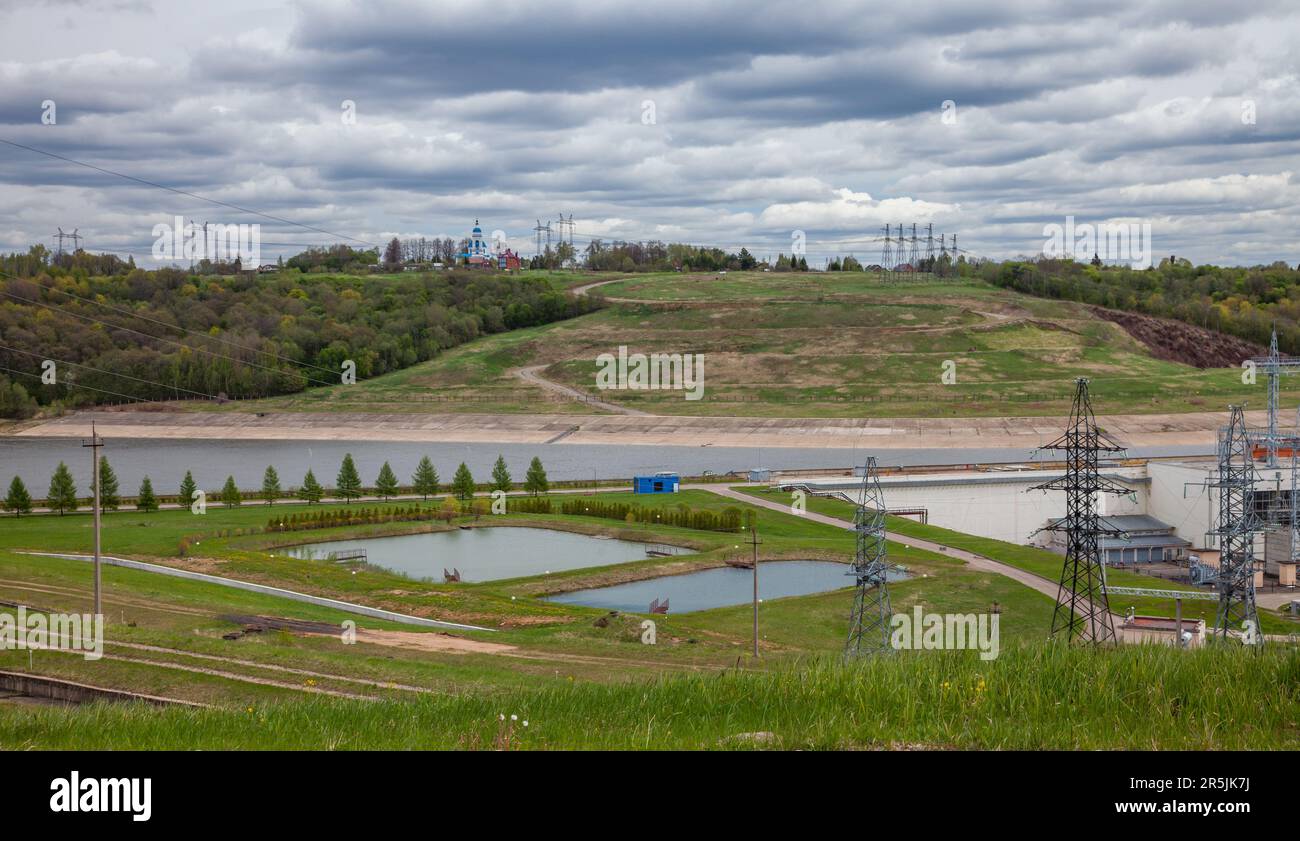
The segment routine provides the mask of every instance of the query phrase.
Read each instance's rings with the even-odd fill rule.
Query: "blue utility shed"
[[[680,478],[678,474],[670,472],[660,472],[650,476],[635,476],[633,482],[633,492],[637,494],[664,493],[676,493],[679,489]]]

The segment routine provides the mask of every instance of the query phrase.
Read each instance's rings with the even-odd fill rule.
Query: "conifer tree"
[[[117,510],[120,504],[120,490],[118,480],[106,457],[101,455],[99,464],[100,504],[102,509],[111,510]],[[94,490],[92,482],[91,493],[93,497]]]
[[[232,476],[228,476],[221,493],[221,499],[223,503],[227,508],[239,506],[242,502],[242,496]]]
[[[439,488],[439,477],[429,457],[426,455],[421,459],[413,476],[413,487],[416,493],[420,494],[426,501],[430,496],[437,495]]]
[[[361,494],[362,487],[359,475],[351,454],[347,452],[342,462],[336,481],[336,489],[340,498],[349,501],[358,498]]]
[[[78,500],[74,480],[66,464],[61,461],[58,465],[52,477],[47,497],[47,502],[50,508],[58,511],[60,515],[68,511],[76,511],[78,507]]]
[[[463,461],[458,467],[453,478],[452,489],[455,496],[463,502],[472,498],[475,490],[476,484],[469,469]]]
[[[158,510],[159,506],[154,492],[150,477],[145,476],[142,481],[137,494],[136,508],[140,511],[148,513]]]
[[[543,466],[539,458],[535,456],[530,463],[525,479],[525,490],[535,496],[549,491],[549,482]]]
[[[389,463],[385,461],[381,468],[376,481],[376,494],[385,500],[397,495],[398,489],[398,481],[396,476]]]
[[[14,511],[16,518],[25,513],[30,513],[32,509],[32,501],[29,493],[19,476],[14,476],[3,503],[4,508],[9,511]]]
[[[503,456],[499,454],[492,471],[492,482],[491,486],[492,490],[508,491],[511,490],[513,484],[511,475],[504,460]]]
[[[265,471],[261,490],[261,494],[263,498],[269,505],[284,495],[280,483],[277,472],[273,466],[268,466]]]
[[[197,485],[192,475],[192,472],[187,470],[185,476],[180,485],[179,494],[179,501],[183,507],[189,507],[194,501],[194,497],[197,490]]]
[[[298,493],[299,498],[307,502],[309,505],[320,502],[324,493],[323,489],[314,475],[313,471],[309,468],[303,480],[302,486]]]

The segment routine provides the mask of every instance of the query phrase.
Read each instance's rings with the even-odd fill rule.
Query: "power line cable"
[[[160,401],[141,398],[104,389],[73,383],[70,387],[101,393],[123,398],[134,402],[151,403]],[[24,376],[38,380],[42,379],[40,375],[8,368],[0,365],[0,371],[5,371],[9,373]]]
[[[167,390],[184,392],[216,401],[220,399],[214,395],[178,386],[166,384],[118,372],[108,371],[80,363],[59,359],[45,355],[10,347],[0,344],[0,349],[29,356],[40,359],[46,359],[61,364],[88,370],[108,376],[114,376],[153,386]]]
[[[55,291],[81,302],[96,305],[125,316],[139,319],[171,329],[179,330],[191,335],[199,336],[247,352],[267,355],[278,360],[292,364],[306,366],[333,375],[339,373],[330,369],[310,363],[296,360],[272,352],[249,347],[179,325],[175,325],[102,302],[82,297],[55,287],[44,287],[49,291]],[[10,276],[0,271],[0,275]]]
[[[270,372],[283,375],[298,375],[308,382],[326,386],[332,386],[338,384],[314,379],[298,371],[289,371],[262,365],[258,363],[239,359],[202,348],[189,346],[167,338],[155,336],[127,327],[69,311],[53,305],[29,299],[1,289],[0,294],[19,301],[113,329],[125,331],[139,336],[168,344],[183,349],[192,351]]]

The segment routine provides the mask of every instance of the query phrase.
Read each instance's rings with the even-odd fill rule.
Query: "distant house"
[[[498,253],[498,268],[504,270],[518,270],[521,266],[521,260],[518,254],[509,248],[507,248]]]
[[[257,274],[267,274],[278,273],[280,270],[280,266],[273,264],[260,265],[257,269]]]

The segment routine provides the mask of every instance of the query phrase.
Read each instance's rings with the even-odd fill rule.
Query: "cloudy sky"
[[[736,3],[719,0],[493,2],[301,0],[280,6],[248,0],[201,3],[154,0],[0,0],[0,139],[330,232],[276,222],[0,143],[0,250],[20,249],[77,227],[91,250],[132,251],[146,266],[154,225],[179,214],[202,221],[262,223],[263,257],[343,238],[377,244],[392,236],[464,236],[476,217],[530,254],[535,222],[572,214],[580,248],[593,237],[681,241],[788,254],[794,231],[805,232],[810,264],[838,252],[878,261],[883,224],[932,224],[974,254],[1003,257],[1040,252],[1049,223],[1149,222],[1156,252],[1231,265],[1300,260],[1300,7],[1294,2],[1225,3],[1188,0],[1056,2],[858,2]]]

